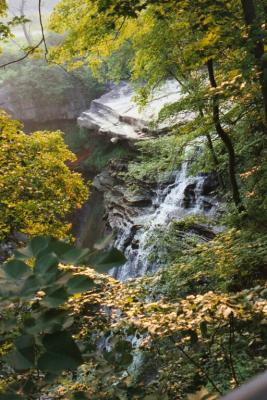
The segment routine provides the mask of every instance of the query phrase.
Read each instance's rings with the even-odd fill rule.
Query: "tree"
[[[253,55],[254,60],[253,60],[257,70],[263,98],[265,117],[265,128],[267,133],[267,59],[265,50],[264,46],[264,42],[266,39],[266,27],[265,23],[267,8],[267,4],[263,2],[256,7],[254,0],[241,0],[244,16],[245,22],[248,28],[248,37],[250,40],[247,45],[248,49],[248,53]]]
[[[218,87],[225,80],[232,80],[237,74],[238,68],[244,60],[239,61],[242,30],[239,25],[240,7],[232,0],[226,8],[221,0],[214,2],[208,0],[188,3],[187,1],[148,2],[142,3],[136,2],[132,3],[117,1],[92,3],[88,0],[82,10],[76,9],[83,21],[82,26],[77,25],[75,8],[72,0],[65,0],[60,3],[51,21],[51,27],[62,34],[68,28],[68,34],[60,46],[52,51],[52,56],[59,62],[65,61],[71,68],[75,67],[79,56],[78,66],[81,63],[89,63],[96,73],[102,72],[101,66],[126,42],[130,42],[133,48],[133,52],[130,56],[131,80],[141,84],[140,92],[145,103],[151,91],[165,80],[171,77],[177,80],[181,85],[184,93],[191,96],[191,105],[198,114],[210,116],[213,121],[213,128],[221,140],[228,154],[229,161],[228,176],[235,205],[240,208],[241,199],[236,176],[236,159],[231,130],[223,126],[224,113],[229,110],[230,87],[221,94],[217,93]],[[219,84],[215,81],[214,64],[220,78]],[[236,30],[233,35],[229,35],[230,25],[235,26]],[[206,127],[207,134],[215,132],[211,130],[210,121]],[[209,67],[207,71],[202,69],[207,63]],[[210,79],[210,87],[206,84],[209,77],[214,79]],[[204,6],[207,15],[202,15]],[[233,69],[233,57],[236,64]]]
[[[33,43],[32,42],[32,38],[28,29],[25,22],[23,23],[22,24],[22,28],[24,35],[26,41],[29,47],[32,47]],[[22,18],[25,14],[25,6],[27,2],[27,0],[21,0],[20,6],[19,9],[20,15]]]
[[[52,132],[36,132],[30,135],[23,133],[21,124],[10,119],[6,113],[0,112],[0,167],[1,171],[0,182],[0,237],[3,239],[16,232],[20,232],[30,235],[45,234],[63,238],[68,234],[71,227],[71,223],[66,223],[66,218],[88,198],[88,190],[80,175],[71,171],[66,164],[67,161],[75,161],[75,156],[65,145],[60,131]]]

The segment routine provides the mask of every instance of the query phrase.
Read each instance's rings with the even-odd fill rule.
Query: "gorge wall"
[[[41,97],[34,98],[24,93],[21,96],[19,92],[14,92],[14,88],[8,84],[4,84],[0,90],[0,100],[1,108],[10,114],[14,118],[23,121],[29,121],[41,123],[49,121],[60,120],[72,120],[77,118],[83,109],[87,107],[89,103],[84,95],[79,88],[74,89],[70,92],[65,94],[64,100],[59,103],[55,104],[54,98],[49,101],[42,101]]]

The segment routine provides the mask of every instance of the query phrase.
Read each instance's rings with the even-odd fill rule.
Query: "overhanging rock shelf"
[[[98,99],[92,101],[90,109],[82,113],[78,120],[78,124],[83,127],[108,135],[113,138],[133,140],[141,140],[154,131],[150,125],[152,121],[156,119],[160,110],[167,104],[175,102],[181,97],[180,88],[177,82],[173,80],[169,80],[157,90],[153,94],[147,106],[141,109],[134,101],[135,92],[125,81],[118,85]],[[159,124],[156,129],[158,132],[167,128],[167,124]]]

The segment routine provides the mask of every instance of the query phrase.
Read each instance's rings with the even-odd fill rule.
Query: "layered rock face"
[[[94,181],[94,186],[104,194],[106,228],[115,233],[115,246],[125,254],[127,261],[122,267],[111,271],[112,275],[123,281],[149,273],[154,272],[161,266],[160,255],[152,242],[162,229],[167,230],[174,221],[180,221],[189,216],[201,216],[212,217],[216,214],[219,202],[216,192],[218,183],[216,177],[208,174],[200,174],[194,177],[188,175],[188,163],[184,163],[179,170],[173,172],[166,181],[153,185],[149,185],[145,182],[140,182],[138,191],[133,193],[128,191],[125,183],[118,175],[118,171],[127,170],[127,163],[113,163],[108,170],[103,171]],[[216,235],[216,229],[201,223],[195,223],[186,234],[190,234],[202,241],[210,240]],[[150,258],[154,252],[153,262]]]
[[[98,99],[92,101],[90,109],[82,113],[78,120],[79,125],[103,134],[106,134],[114,138],[118,138],[130,140],[140,140],[148,136],[153,133],[153,129],[150,123],[157,118],[159,112],[165,104],[176,102],[181,97],[180,88],[176,81],[168,80],[161,88],[154,92],[147,106],[141,109],[134,101],[135,93],[131,87],[125,82],[118,85]],[[159,132],[167,128],[167,124],[162,124],[157,126],[156,130]]]

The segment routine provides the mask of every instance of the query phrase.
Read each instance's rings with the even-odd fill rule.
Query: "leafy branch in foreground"
[[[1,309],[0,330],[2,339],[1,358],[2,370],[7,372],[4,390],[4,394],[0,395],[0,399],[17,398],[26,399],[33,391],[39,391],[44,383],[49,377],[53,379],[65,371],[75,371],[83,362],[83,356],[78,344],[73,338],[70,329],[74,322],[74,318],[64,305],[71,296],[92,290],[96,285],[93,279],[80,272],[74,272],[65,265],[81,264],[86,258],[94,261],[95,269],[102,272],[120,264],[124,261],[124,257],[114,249],[106,253],[102,252],[90,253],[89,249],[77,249],[64,242],[46,237],[35,237],[26,248],[16,251],[15,257],[4,264],[0,270],[0,278],[1,286],[0,295]],[[8,375],[10,369],[21,374],[18,380],[9,382]]]

